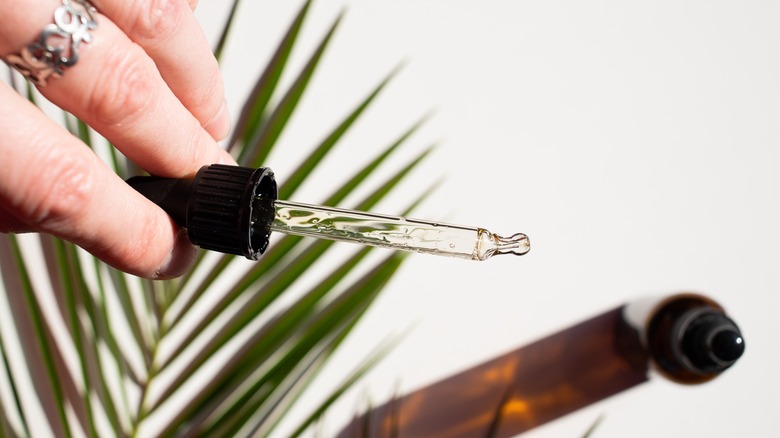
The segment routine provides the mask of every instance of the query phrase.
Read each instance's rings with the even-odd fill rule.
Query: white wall
[[[328,416],[327,427],[335,431],[367,395],[376,401],[390,396],[397,384],[404,391],[429,383],[640,296],[690,290],[706,293],[722,302],[744,330],[748,350],[739,363],[716,381],[699,387],[683,387],[657,380],[534,431],[532,437],[580,436],[601,412],[607,416],[595,436],[769,436],[780,431],[775,411],[780,353],[776,342],[780,254],[780,124],[780,28],[776,25],[780,4],[768,1],[572,1],[316,0],[291,70],[295,72],[338,11],[346,5],[347,14],[293,125],[281,140],[283,152],[268,159],[281,181],[294,163],[389,70],[404,58],[409,64],[345,143],[341,158],[330,163],[334,179],[354,160],[363,161],[430,108],[437,108],[436,116],[405,151],[410,154],[438,138],[443,142],[406,193],[417,193],[443,175],[447,180],[416,216],[485,227],[500,233],[527,232],[534,249],[524,258],[503,257],[481,263],[414,255],[358,329],[323,380],[333,382],[381,339],[415,324],[407,340]],[[230,108],[237,114],[243,97],[301,1],[245,1],[224,64]],[[226,13],[226,2],[203,0],[197,12],[212,39]],[[315,203],[328,191],[321,187],[305,187],[295,200]],[[409,198],[399,193],[381,208],[394,214]]]

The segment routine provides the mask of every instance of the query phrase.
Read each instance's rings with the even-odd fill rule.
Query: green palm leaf
[[[233,3],[229,12],[229,15],[217,44],[214,50],[214,54],[217,60],[220,60],[233,24],[234,22],[240,1],[236,0]]]
[[[241,145],[245,145],[255,138],[260,128],[265,125],[264,121],[267,117],[266,113],[268,105],[285,68],[302,26],[303,22],[311,4],[308,0],[303,6],[280,43],[276,51],[252,90],[241,112],[228,145],[228,150],[232,151],[239,141]]]
[[[236,336],[276,300],[310,267],[335,243],[331,241],[314,241],[299,256],[285,264],[284,269],[273,275],[267,274],[273,270],[266,266],[260,269],[254,269],[235,284],[222,301],[212,306],[210,312],[201,319],[169,357],[176,358],[182,355],[187,347],[197,340],[198,334],[204,332],[233,303],[227,299],[235,299],[248,289],[262,277],[269,277],[261,288],[257,289],[243,305],[238,313],[231,315],[230,320],[206,345],[194,358],[189,358],[187,367],[162,395],[160,403],[172,395],[175,390],[181,387],[194,370],[204,365],[230,339]],[[376,203],[410,171],[417,165],[427,152],[418,157],[367,197],[358,207],[368,209]],[[267,345],[267,355],[272,354],[286,338],[286,330],[278,331],[278,337],[274,338],[274,332],[263,334],[262,339],[263,345]],[[263,346],[255,344],[252,349],[257,358],[261,358],[264,351]],[[160,365],[163,369],[172,363],[172,359]],[[275,327],[268,325],[269,330]],[[229,372],[229,368],[222,369]],[[278,342],[272,343],[275,338]]]
[[[201,254],[193,270],[182,279],[162,282],[141,280],[115,270],[73,245],[54,238],[26,239],[23,246],[15,236],[0,236],[1,310],[15,318],[0,324],[0,382],[6,390],[0,396],[0,434],[31,436],[46,429],[58,436],[210,435],[269,434],[295,406],[297,401],[406,259],[406,255],[390,253],[383,259],[371,262],[371,248],[357,248],[314,286],[280,310],[273,310],[280,298],[288,295],[298,279],[321,261],[335,243],[288,236],[276,240],[261,260],[237,275],[235,256]],[[331,24],[290,86],[282,91],[279,86],[312,2],[304,2],[248,96],[227,147],[243,165],[260,166],[276,145],[322,60],[342,17]],[[290,175],[280,176],[280,198],[288,199],[339,144],[398,72],[396,67],[332,129]],[[382,170],[389,156],[411,141],[427,114],[374,154],[322,202],[335,207]],[[108,160],[107,164],[124,178],[138,170],[112,146],[71,115],[63,113],[62,124]],[[354,368],[339,386],[308,415],[302,415],[296,433],[306,430],[394,344],[389,342]],[[378,204],[430,154],[430,147],[410,156],[407,163],[375,186],[355,208],[367,211]],[[241,19],[236,0],[214,51],[218,59],[224,55],[235,20]],[[33,277],[28,258],[42,256],[48,277]],[[12,350],[22,349],[30,369],[21,369],[8,359]],[[151,416],[158,416],[159,431],[147,430]],[[26,94],[33,103],[40,98],[28,84]],[[208,299],[214,300],[207,312],[195,312]],[[220,369],[209,374],[208,367],[219,362]],[[46,420],[41,424],[35,416],[42,410]],[[33,386],[34,395],[21,392]],[[175,405],[171,415],[162,410]],[[421,194],[409,211],[426,196]],[[55,308],[55,318],[46,316]]]
[[[240,151],[238,160],[240,164],[252,167],[260,167],[273,148],[302,97],[315,71],[343,16],[338,17],[328,30],[325,36],[313,53],[293,84],[270,115],[267,120],[258,131],[256,135],[249,139],[248,144]]]
[[[28,361],[31,357],[40,358],[45,370],[47,382],[37,382],[39,390],[46,393],[52,397],[55,404],[53,408],[59,421],[59,433],[64,436],[71,436],[70,420],[66,414],[65,407],[69,405],[73,406],[74,400],[68,399],[63,385],[64,379],[58,372],[57,347],[52,341],[52,337],[44,318],[27,267],[17,240],[14,236],[8,236],[6,242],[10,250],[14,266],[17,271],[16,278],[19,283],[14,293],[21,293],[24,299],[22,312],[16,312],[15,316],[20,319],[25,318],[27,323],[31,326],[37,349],[36,353],[25,351]],[[6,290],[13,285],[6,283]],[[17,324],[24,324],[16,320]]]
[[[300,186],[308,174],[312,172],[320,161],[330,152],[347,131],[364,112],[384,88],[398,71],[397,67],[382,81],[356,109],[323,140],[321,144],[311,152],[308,156],[287,178],[279,187],[279,199],[289,199]]]
[[[329,206],[335,206],[341,202],[363,182],[399,147],[418,129],[427,117],[415,124],[365,166],[359,170],[321,204]],[[246,282],[247,286],[235,287],[223,300],[218,306],[225,306],[233,302],[242,291],[250,284],[254,283],[266,272],[275,266],[282,258],[293,250],[302,239],[291,236],[287,236],[265,254],[263,258],[244,278],[242,285]],[[165,326],[166,330],[176,325],[183,316],[222,273],[229,264],[235,258],[224,255],[212,269],[197,289],[187,300],[179,313],[175,316],[170,324]],[[361,207],[369,208],[371,204],[366,204]],[[410,167],[405,173],[411,170]]]
[[[12,409],[22,428],[24,435],[29,436],[31,435],[29,430],[27,417],[22,407],[18,389],[13,377],[8,359],[8,354],[2,336],[0,336],[0,356],[2,359],[2,385],[10,390],[12,398],[13,405],[4,409],[0,409],[0,420],[2,423],[3,436],[11,436],[12,424],[9,415]],[[6,409],[9,409],[9,414],[6,414]]]

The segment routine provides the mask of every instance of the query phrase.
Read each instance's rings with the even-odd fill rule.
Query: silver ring
[[[97,27],[96,10],[94,6],[86,0],[62,0],[62,4],[54,10],[54,23],[46,25],[37,39],[21,49],[20,53],[6,56],[2,58],[9,66],[17,70],[25,77],[38,86],[45,86],[49,77],[60,78],[64,73],[65,69],[76,64],[79,57],[79,47],[82,42],[88,43],[92,41],[91,31]]]

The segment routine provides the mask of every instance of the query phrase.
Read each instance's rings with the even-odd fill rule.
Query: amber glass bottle
[[[511,437],[649,380],[651,368],[677,382],[691,384],[706,382],[719,375],[739,358],[744,350],[744,343],[738,328],[715,301],[698,294],[680,294],[659,300],[645,300],[619,307],[378,407],[358,418],[341,432],[340,437],[399,437]]]

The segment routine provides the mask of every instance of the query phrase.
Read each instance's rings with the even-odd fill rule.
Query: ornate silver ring
[[[37,39],[21,49],[20,53],[6,56],[2,58],[8,65],[17,70],[30,81],[39,86],[45,86],[50,77],[60,78],[64,73],[65,69],[76,64],[79,57],[79,47],[82,42],[88,43],[92,41],[91,31],[97,27],[96,10],[94,6],[86,0],[62,0],[62,4],[54,10],[54,23],[46,25]]]

